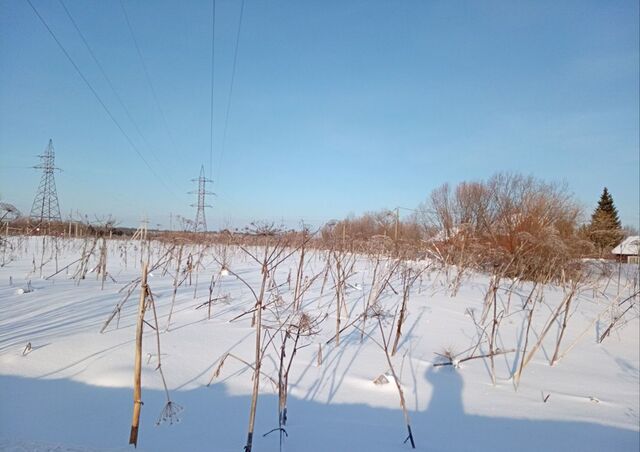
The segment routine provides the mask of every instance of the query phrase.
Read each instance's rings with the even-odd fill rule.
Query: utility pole
[[[397,244],[398,239],[399,219],[399,207],[397,207],[393,210],[395,210],[395,228],[394,239]]]
[[[399,231],[399,211],[400,209],[412,212],[420,212],[417,210],[398,206],[393,209],[395,212],[395,231],[394,238],[397,243]]]
[[[188,193],[198,195],[197,204],[191,204],[191,207],[197,207],[197,211],[194,226],[194,232],[207,232],[207,227],[205,213],[205,208],[212,207],[204,202],[206,195],[215,195],[214,193],[206,190],[206,183],[212,183],[213,181],[205,177],[204,166],[201,166],[200,176],[196,179],[192,179],[193,182],[198,182],[198,192],[192,191]]]
[[[54,171],[59,169],[55,167],[55,154],[51,138],[43,154],[39,155],[41,159],[41,163],[33,168],[43,170],[41,179],[36,196],[33,203],[30,215],[31,218],[36,219],[40,222],[61,221],[61,218],[57,193],[54,176]]]

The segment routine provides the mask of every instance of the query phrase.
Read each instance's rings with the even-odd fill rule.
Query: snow
[[[455,366],[434,367],[445,348],[463,354],[476,343],[476,330],[469,312],[480,313],[490,276],[469,273],[453,298],[446,272],[428,270],[412,290],[398,354],[392,359],[404,393],[418,450],[439,451],[638,450],[640,446],[640,325],[635,307],[600,345],[596,340],[620,310],[611,306],[633,293],[637,267],[625,266],[620,288],[616,279],[597,282],[598,289],[581,290],[572,312],[562,350],[576,344],[553,368],[549,365],[559,324],[524,371],[517,392],[511,378],[520,352],[496,356],[497,384],[492,386],[488,359],[474,359]],[[0,270],[0,451],[127,451],[133,401],[132,390],[137,289],[103,335],[98,332],[124,294],[117,292],[140,275],[140,242],[108,241],[107,271],[117,282],[107,278],[103,291],[96,272],[79,281],[72,279],[78,263],[47,280],[57,269],[53,257],[41,269],[42,237],[25,240],[13,238],[14,251]],[[158,367],[154,331],[146,325],[143,343],[142,412],[138,449],[145,451],[241,450],[245,440],[252,385],[252,370],[238,360],[227,359],[218,378],[211,378],[222,356],[228,351],[252,364],[255,337],[250,315],[231,321],[254,305],[250,290],[232,274],[220,279],[212,296],[229,298],[214,303],[210,320],[205,308],[194,309],[208,299],[210,277],[221,272],[213,257],[215,249],[207,251],[198,278],[179,286],[170,329],[165,331],[172,296],[175,265],[154,270],[148,281],[158,309],[163,367],[172,400],[183,408],[177,423],[155,425],[166,402]],[[287,432],[284,451],[410,451],[397,390],[383,351],[373,342],[380,339],[377,322],[369,319],[363,341],[359,330],[345,329],[338,346],[326,343],[335,333],[335,299],[330,276],[322,296],[320,277],[304,296],[303,309],[311,315],[326,316],[318,335],[307,339],[293,361],[290,379]],[[531,290],[530,283],[520,283],[510,297],[504,289],[499,291],[500,302],[511,307],[501,324],[498,344],[502,350],[522,349],[525,312],[520,308]],[[278,392],[267,378],[262,378],[253,450],[279,451],[279,434],[261,435],[278,426]],[[369,292],[372,266],[367,257],[359,256],[347,292],[348,323],[358,316]],[[235,247],[227,255],[228,268],[259,289],[260,267]],[[538,332],[564,294],[562,287],[547,286],[533,329]],[[58,240],[58,270],[79,258],[82,250],[81,240]],[[309,251],[305,276],[322,271],[327,253]],[[299,256],[293,255],[277,269],[276,284],[284,284],[290,271],[295,276]],[[262,372],[277,379],[278,349],[268,348]],[[402,296],[386,290],[381,302],[392,314]],[[151,262],[161,255],[161,244],[151,245]],[[285,284],[280,288],[282,298],[290,299],[292,290]],[[377,385],[373,380],[383,374],[390,383]],[[319,366],[317,356],[321,344],[323,361]],[[48,239],[45,262],[53,243]],[[88,268],[96,267],[98,252]]]
[[[612,249],[612,254],[621,255],[629,255],[631,256],[640,254],[640,236],[630,236],[625,238],[621,243]]]

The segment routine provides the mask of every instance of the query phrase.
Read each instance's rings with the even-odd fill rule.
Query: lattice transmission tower
[[[206,190],[206,183],[210,183],[214,181],[205,177],[204,166],[201,166],[200,176],[196,179],[192,179],[193,182],[198,182],[198,191],[191,191],[190,194],[197,194],[198,199],[196,204],[191,204],[192,207],[197,207],[197,212],[193,227],[194,227],[194,232],[207,232],[207,227],[205,213],[205,208],[210,208],[211,206],[205,203],[205,199],[206,195],[214,195],[214,193]]]
[[[61,218],[57,193],[54,176],[54,172],[59,169],[55,167],[55,154],[51,138],[43,154],[39,155],[41,163],[33,168],[43,170],[39,186],[31,210],[30,217],[41,222],[46,221],[61,221]]]

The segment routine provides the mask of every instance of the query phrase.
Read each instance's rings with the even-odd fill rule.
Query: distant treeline
[[[303,240],[313,247],[323,249],[340,249],[362,253],[383,253],[411,259],[431,257],[462,268],[473,268],[483,271],[499,267],[507,276],[545,281],[579,271],[578,259],[586,257],[611,258],[610,249],[624,238],[625,232],[620,226],[611,196],[605,189],[606,201],[599,204],[609,205],[617,221],[604,222],[601,206],[593,213],[591,223],[586,225],[584,211],[565,186],[542,181],[530,176],[500,173],[485,181],[462,182],[453,187],[445,184],[433,190],[429,197],[408,215],[400,218],[399,209],[371,212],[328,223],[315,232],[306,227],[297,230],[279,228],[269,223],[255,223],[241,230],[200,233],[181,231],[142,230],[116,226],[113,219],[95,223],[71,221],[38,223],[31,219],[20,218],[5,224],[3,233],[28,235],[43,234],[64,237],[106,236],[114,238],[142,238],[189,243],[257,245],[277,241],[293,246]]]

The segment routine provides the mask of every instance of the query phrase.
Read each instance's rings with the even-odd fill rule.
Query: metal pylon
[[[39,155],[41,159],[41,163],[33,168],[38,169],[42,169],[43,171],[38,190],[31,209],[30,217],[41,222],[46,221],[61,221],[61,217],[57,193],[54,176],[54,171],[59,169],[55,167],[55,154],[51,138],[43,154]]]
[[[198,182],[198,191],[191,191],[190,194],[198,194],[197,204],[191,204],[192,207],[197,207],[196,217],[194,223],[194,232],[207,232],[207,227],[205,213],[205,208],[212,207],[204,202],[206,195],[213,195],[215,194],[206,190],[206,183],[210,183],[214,181],[205,177],[204,166],[201,166],[200,176],[196,179],[192,179],[193,182]]]

